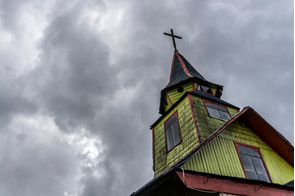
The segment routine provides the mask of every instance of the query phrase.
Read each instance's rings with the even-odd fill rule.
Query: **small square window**
[[[230,120],[231,118],[231,117],[226,107],[221,106],[210,102],[205,102],[205,103],[209,116],[219,118],[225,120]]]
[[[169,151],[179,144],[181,142],[181,138],[180,136],[178,120],[177,116],[177,112],[176,112],[164,123],[165,131],[166,145],[167,151]]]

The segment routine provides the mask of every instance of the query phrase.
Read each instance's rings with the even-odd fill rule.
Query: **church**
[[[159,112],[161,116],[151,125],[153,146],[153,164],[154,178],[138,190],[132,193],[131,196],[176,196],[229,195],[294,195],[294,148],[291,143],[274,128],[260,115],[252,108],[248,106],[242,109],[221,99],[223,86],[209,81],[202,76],[176,49],[175,38],[182,38],[173,34],[172,28],[171,34],[163,33],[172,37],[175,50],[173,56],[169,81],[161,92]]]

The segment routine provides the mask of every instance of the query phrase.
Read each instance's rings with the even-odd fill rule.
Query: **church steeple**
[[[162,115],[151,125],[153,142],[153,168],[155,178],[147,183],[140,189],[131,196],[157,195],[205,195],[209,192],[218,195],[294,195],[294,147],[262,117],[253,109],[249,106],[240,111],[238,107],[220,99],[222,86],[208,81],[177,51],[173,33],[171,29],[171,34],[167,34],[173,38],[175,50],[172,62],[169,82],[161,92],[160,112]]]
[[[168,110],[172,105],[176,103],[181,96],[187,92],[197,90],[202,91],[218,98],[220,98],[222,94],[223,86],[210,82],[203,77],[176,49],[174,53],[171,67],[170,78],[168,83],[165,88],[161,92],[161,97],[160,104],[159,113],[162,114]]]

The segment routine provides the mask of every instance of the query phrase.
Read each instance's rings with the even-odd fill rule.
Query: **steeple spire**
[[[162,114],[166,111],[186,92],[198,90],[199,91],[205,91],[211,96],[215,97],[219,99],[221,97],[223,88],[221,85],[215,84],[205,79],[186,59],[176,50],[174,52],[171,68],[170,76],[169,81],[165,88],[161,91],[161,95],[159,113]]]
[[[171,68],[170,79],[168,85],[167,84],[166,88],[174,85],[179,83],[183,81],[194,77],[199,79],[203,81],[208,81],[188,62],[177,50],[173,52],[175,53],[174,54]]]

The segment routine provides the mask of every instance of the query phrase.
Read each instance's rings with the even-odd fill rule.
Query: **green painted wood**
[[[204,140],[209,136],[216,130],[220,127],[226,122],[225,120],[209,117],[205,106],[201,98],[196,96],[192,96],[193,104],[193,109],[199,126],[200,130],[201,139]],[[232,115],[237,113],[238,111],[239,110],[228,107],[231,112],[233,113]]]
[[[184,89],[183,92],[178,92],[177,90],[180,85],[178,85],[173,88],[167,92],[168,95],[172,103],[173,104],[177,102],[181,96],[185,94],[187,91],[191,91],[193,90],[193,86],[192,82],[188,82],[182,85],[181,86]]]
[[[232,117],[236,115],[238,112],[238,110],[234,108],[228,107],[229,113],[230,113]]]
[[[189,153],[193,148],[199,145],[197,134],[194,123],[192,115],[188,98],[186,97],[154,127],[154,145],[155,167],[155,176],[157,176],[161,173],[167,169],[179,160],[185,155]],[[177,110],[181,139],[183,141],[172,150],[168,153],[166,153],[165,133],[164,126],[164,122]]]
[[[166,94],[166,98],[164,104],[164,110],[167,111],[172,105],[167,95]],[[166,104],[167,102],[167,106]],[[165,102],[166,102],[166,103],[165,104]]]
[[[217,174],[221,175],[245,178],[245,175],[236,150],[234,145],[234,141],[254,146],[259,147],[273,182],[275,183],[282,184],[286,183],[294,179],[294,168],[287,163],[278,155],[264,142],[255,134],[245,126],[240,125],[238,122],[234,122],[225,130],[205,146],[182,166],[184,169]],[[195,118],[198,125],[201,140],[204,140],[224,124],[226,121],[219,119],[210,117],[201,98],[194,96],[192,96],[194,114],[192,115],[188,99],[187,97],[179,103],[173,110],[154,127],[155,177],[167,169],[179,160],[199,144],[193,119]],[[180,144],[167,154],[166,149],[164,129],[164,121],[177,109],[182,143]],[[187,91],[191,90],[192,86],[189,83],[184,86],[184,92],[182,93],[177,92],[177,88],[171,90],[168,94],[174,103]],[[237,114],[238,110],[234,108],[228,107],[229,112],[233,116]]]
[[[245,177],[239,157],[235,147],[234,142],[235,141],[254,146],[259,147],[267,168],[272,179],[273,183],[284,184],[294,179],[294,168],[285,161],[266,144],[254,133],[248,128],[244,126],[241,126],[238,122],[234,122],[234,123],[216,137],[211,141],[196,154],[183,165],[184,169],[196,171],[201,172],[206,172],[221,175],[238,177],[245,178]]]

